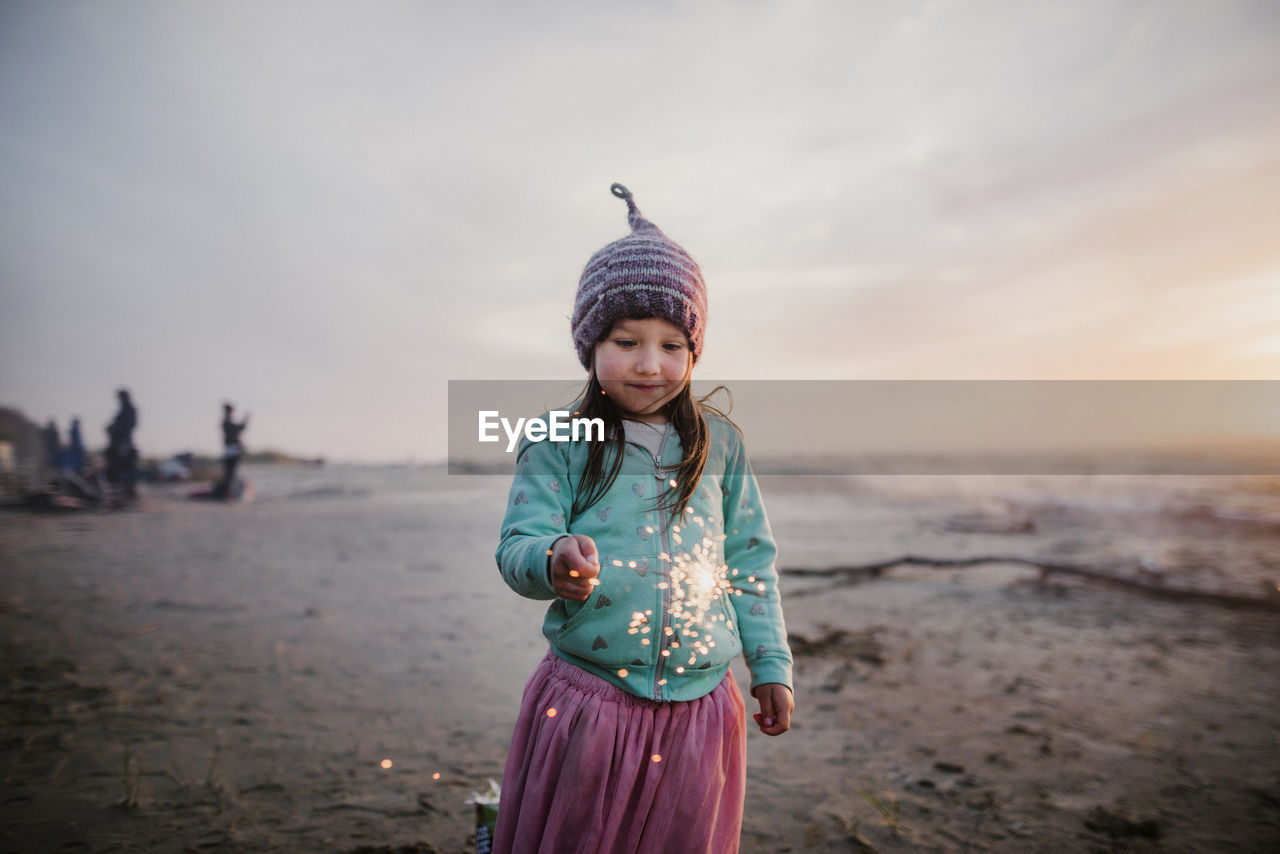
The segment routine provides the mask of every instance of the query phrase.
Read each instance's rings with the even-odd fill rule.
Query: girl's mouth
[[[652,384],[628,383],[629,386],[635,389],[646,392],[658,390],[662,388],[662,384]]]

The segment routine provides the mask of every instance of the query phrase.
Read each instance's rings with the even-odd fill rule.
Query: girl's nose
[[[637,366],[637,370],[643,374],[650,374],[659,372],[661,368],[659,356],[655,350],[650,348],[642,348]]]

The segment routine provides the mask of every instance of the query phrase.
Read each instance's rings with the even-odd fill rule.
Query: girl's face
[[[654,317],[642,319],[624,319],[617,322],[603,340],[594,345],[594,368],[602,389],[626,418],[660,424],[667,420],[661,409],[680,392],[692,371],[692,355],[687,337],[681,328],[664,319]]]

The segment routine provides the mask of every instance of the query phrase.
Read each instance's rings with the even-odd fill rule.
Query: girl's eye
[[[615,344],[620,347],[630,347],[635,345],[635,341],[628,339],[623,339],[614,339]]]
[[[667,350],[673,352],[685,349],[684,348],[684,344],[677,342],[667,342],[664,346]]]

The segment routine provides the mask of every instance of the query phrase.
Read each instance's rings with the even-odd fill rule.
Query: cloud
[[[643,210],[702,262],[712,286],[709,346],[701,371],[758,377],[1232,374],[1249,370],[1257,301],[1278,256],[1264,236],[1274,231],[1277,59],[1280,13],[1269,3],[909,4],[778,3],[172,4],[6,4],[0,39],[0,289],[6,301],[0,383],[13,402],[50,415],[95,405],[105,421],[116,383],[138,386],[153,447],[213,446],[217,404],[229,396],[253,408],[255,440],[304,445],[307,452],[365,458],[440,450],[444,381],[451,376],[560,377],[578,372],[565,321],[586,256],[626,231],[623,207],[606,190],[615,179],[630,184]]]

